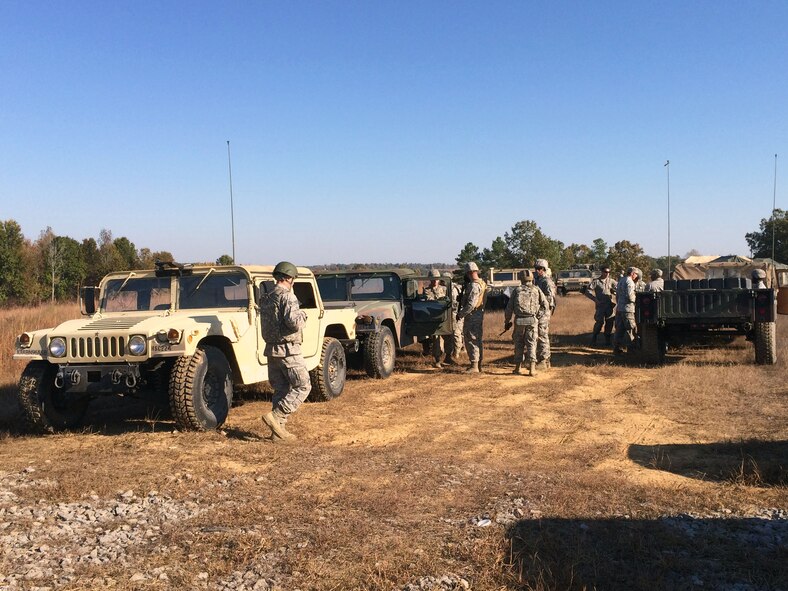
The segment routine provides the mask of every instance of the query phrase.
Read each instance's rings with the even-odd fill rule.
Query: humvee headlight
[[[32,341],[32,336],[28,333],[22,333],[19,337],[18,341],[21,348],[30,348]]]
[[[144,336],[138,335],[134,335],[129,339],[128,348],[129,352],[133,355],[138,356],[143,355],[146,351],[146,340]]]
[[[55,337],[50,340],[49,347],[49,352],[52,356],[57,358],[64,357],[66,353],[66,342],[64,338],[60,337]]]

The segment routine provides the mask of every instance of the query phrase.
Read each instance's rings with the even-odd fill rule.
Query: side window
[[[293,286],[294,295],[295,295],[299,302],[300,307],[304,309],[313,309],[317,308],[316,300],[312,284],[303,282],[296,282]]]

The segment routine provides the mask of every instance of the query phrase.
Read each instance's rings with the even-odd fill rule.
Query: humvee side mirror
[[[405,299],[415,299],[418,293],[418,282],[414,279],[407,279],[405,285]]]
[[[80,310],[83,315],[93,315],[96,311],[96,303],[97,287],[82,287],[80,290]]]

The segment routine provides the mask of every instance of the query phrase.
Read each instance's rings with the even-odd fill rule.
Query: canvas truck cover
[[[751,278],[752,271],[756,269],[763,269],[766,273],[766,285],[770,288],[778,286],[775,268],[770,264],[748,260],[743,262],[736,262],[728,261],[700,263],[681,263],[675,266],[671,277],[676,280],[685,279],[709,279],[735,277]]]

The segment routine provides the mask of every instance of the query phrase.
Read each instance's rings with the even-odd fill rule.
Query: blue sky
[[[788,4],[784,2],[297,2],[46,2],[2,0],[0,14],[0,219],[15,219],[30,239],[47,227],[81,241],[107,228],[141,247],[170,251],[180,261],[207,261],[232,252],[227,139],[231,147],[237,261],[266,264],[286,258],[305,265],[338,262],[451,262],[468,240],[483,248],[521,219],[534,219],[545,233],[568,244],[626,239],[641,244],[652,257],[667,251],[667,179],[664,161],[670,159],[671,251],[682,255],[693,248],[705,254],[749,253],[743,236],[771,213],[777,153],[777,207],[788,208],[781,185],[788,157]]]

